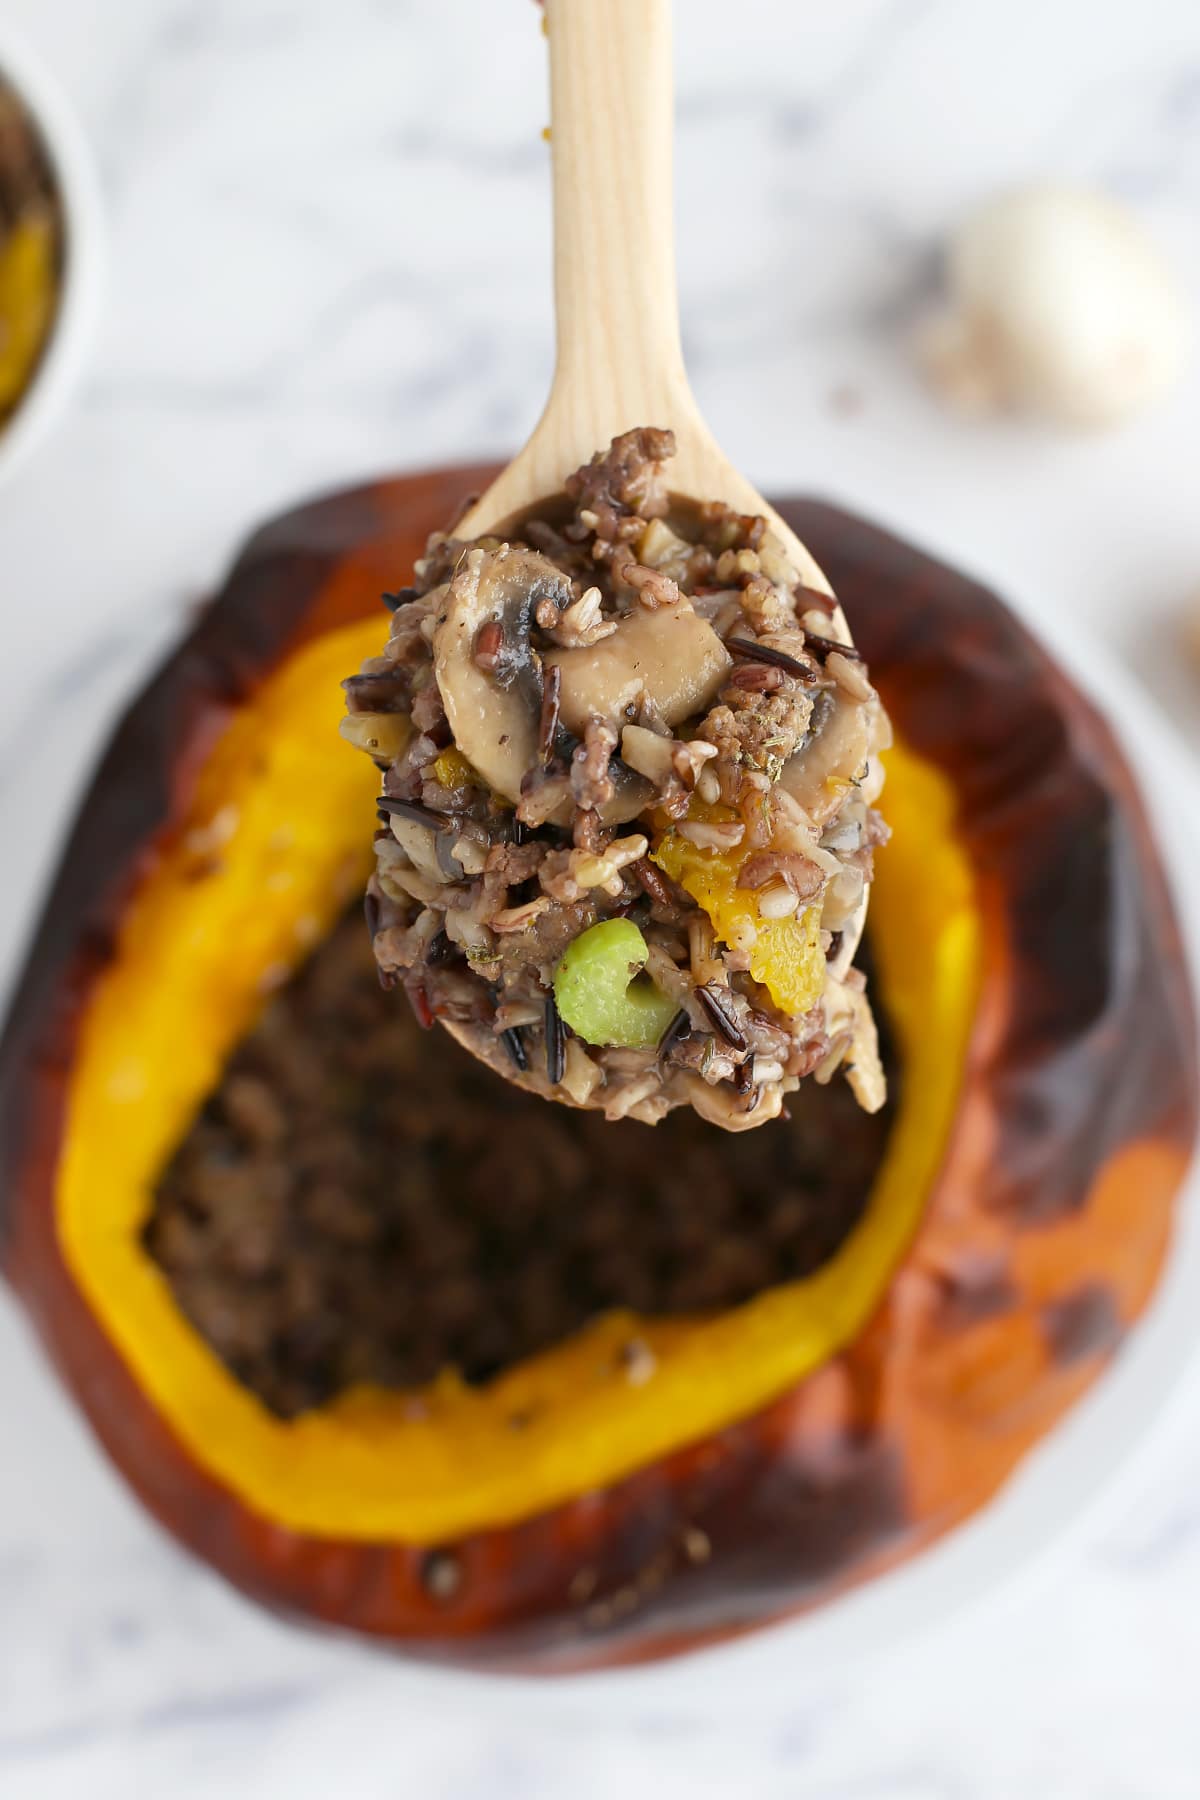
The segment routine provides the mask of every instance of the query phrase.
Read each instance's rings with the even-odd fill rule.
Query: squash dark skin
[[[1172,1209],[1196,1133],[1197,1039],[1177,927],[1138,795],[1108,727],[994,595],[868,524],[811,501],[779,505],[833,582],[906,746],[943,772],[958,802],[958,834],[974,872],[983,978],[952,1135],[917,1233],[864,1329],[786,1393],[587,1495],[438,1542],[296,1530],[256,1510],[200,1460],[146,1395],[74,1277],[56,1220],[56,1168],[68,1135],[67,1094],[92,993],[119,950],[121,926],[153,845],[170,839],[195,778],[233,710],[305,645],[372,610],[378,593],[402,580],[426,536],[490,471],[457,469],[361,488],[295,511],[255,535],[220,596],[124,717],[72,832],[71,867],[55,882],[0,1044],[0,1235],[4,1270],[110,1456],[156,1516],[189,1547],[265,1603],[456,1663],[556,1671],[661,1656],[741,1632],[819,1602],[916,1551],[980,1505],[1101,1372],[1152,1294],[1168,1243]]]

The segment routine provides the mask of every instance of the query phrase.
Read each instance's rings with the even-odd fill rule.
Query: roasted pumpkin
[[[456,470],[384,483],[305,507],[260,531],[198,626],[127,712],[81,811],[0,1045],[0,1220],[4,1268],[114,1461],[162,1522],[233,1581],[268,1602],[443,1658],[555,1669],[655,1656],[751,1628],[828,1596],[917,1549],[979,1506],[1100,1371],[1154,1290],[1196,1124],[1196,1038],[1176,926],[1137,794],[1108,729],[994,596],[870,526],[811,502],[781,506],[844,599],[899,733],[888,776],[893,842],[878,879],[871,931],[883,998],[900,1046],[903,1095],[865,1215],[824,1268],[714,1318],[639,1321],[654,1374],[632,1386],[615,1355],[630,1321],[610,1317],[475,1389],[447,1374],[413,1407],[403,1395],[359,1388],[290,1422],[274,1416],[228,1372],[184,1317],[141,1237],[157,1178],[261,1004],[261,998],[326,932],[363,879],[376,781],[369,762],[338,742],[339,678],[377,643],[376,594],[403,578],[426,534],[487,471]]]

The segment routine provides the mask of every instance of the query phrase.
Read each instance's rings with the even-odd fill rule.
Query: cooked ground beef
[[[839,1067],[868,1111],[883,1104],[884,1082],[862,976],[848,961],[875,849],[887,832],[875,810],[888,722],[860,657],[839,639],[831,602],[800,585],[764,521],[721,505],[671,502],[663,469],[675,449],[671,432],[647,428],[628,433],[568,479],[564,498],[507,540],[435,535],[394,609],[388,646],[347,683],[346,736],[373,756],[383,771],[371,904],[376,956],[384,984],[405,989],[421,1021],[438,1020],[520,1084],[605,1114],[653,1123],[682,1103],[730,1130],[769,1121],[807,1074],[826,1084]],[[563,1054],[544,1026],[551,993],[572,1035]],[[576,972],[569,1005],[561,985],[562,959],[571,950]],[[619,918],[629,925],[619,937],[593,930]]]
[[[806,1084],[791,1100],[791,1123],[735,1140],[683,1109],[651,1133],[636,1124],[571,1113],[514,1091],[440,1032],[426,1035],[378,984],[368,937],[358,916],[346,921],[265,1009],[163,1176],[144,1238],[188,1317],[240,1380],[281,1416],[296,1415],[359,1381],[415,1389],[451,1365],[475,1383],[562,1339],[608,1309],[629,1308],[648,1316],[726,1309],[771,1285],[813,1271],[835,1251],[861,1211],[889,1129],[890,1113],[864,1115],[842,1084],[823,1093]]]

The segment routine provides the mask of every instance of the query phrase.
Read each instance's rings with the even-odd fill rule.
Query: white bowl
[[[0,428],[0,481],[8,478],[46,434],[64,408],[88,347],[97,312],[102,276],[101,200],[91,153],[70,103],[40,58],[8,24],[0,20],[0,74],[19,95],[37,129],[56,180],[63,220],[64,266],[57,307],[43,355],[9,422]]]

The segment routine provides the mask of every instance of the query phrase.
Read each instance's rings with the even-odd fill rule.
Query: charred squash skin
[[[310,1533],[282,1527],[200,1466],[140,1388],[68,1269],[54,1212],[70,1085],[87,1013],[150,854],[168,843],[235,709],[323,634],[359,620],[412,563],[426,535],[489,471],[457,469],[356,490],[292,513],[256,535],[222,595],[124,718],[72,834],[71,866],[89,869],[86,886],[64,869],[54,886],[0,1045],[0,1248],[7,1273],[107,1450],[150,1508],[183,1541],[264,1602],[461,1663],[557,1670],[654,1657],[740,1632],[821,1600],[916,1550],[980,1505],[1098,1374],[1151,1295],[1166,1248],[1173,1204],[1196,1130],[1196,1037],[1178,932],[1138,798],[1108,729],[993,595],[870,526],[809,502],[780,508],[831,576],[906,746],[945,775],[958,802],[958,837],[971,863],[982,961],[981,986],[953,1130],[917,1234],[866,1328],[843,1350],[765,1407],[580,1498],[440,1545]]]

